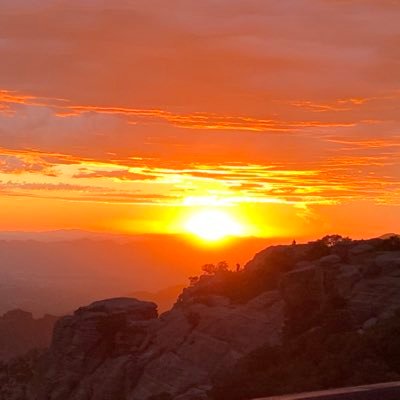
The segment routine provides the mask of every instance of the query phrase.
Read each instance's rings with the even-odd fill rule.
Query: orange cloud
[[[24,156],[8,155],[4,155],[0,153],[0,173],[13,174],[32,173],[48,175],[49,176],[56,176],[56,172],[52,169],[52,165],[42,159]]]
[[[163,110],[149,110],[113,107],[81,106],[72,106],[65,112],[61,111],[56,115],[67,117],[91,112],[108,114],[125,115],[123,116],[160,120],[164,121],[176,126],[185,128],[196,129],[227,130],[266,132],[264,131],[285,132],[294,131],[302,128],[319,127],[336,127],[355,126],[354,122],[326,122],[313,120],[307,121],[295,121],[291,122],[277,119],[260,119],[247,116],[227,116],[215,114],[195,113],[197,114],[177,114]]]
[[[9,182],[8,189],[13,189],[19,195],[25,191],[30,197],[32,192],[49,191],[79,191],[82,201],[105,201],[108,195],[111,201],[147,202],[146,204],[159,201],[176,204],[187,196],[189,186],[196,197],[201,193],[235,203],[278,202],[296,204],[320,204],[345,201],[351,199],[369,199],[378,201],[385,196],[387,191],[397,191],[400,185],[396,175],[383,177],[366,171],[396,165],[396,160],[388,156],[354,156],[336,155],[311,168],[303,168],[289,169],[283,165],[219,164],[210,165],[181,163],[181,165],[166,167],[164,161],[160,164],[158,160],[134,160],[135,166],[129,166],[129,160],[117,162],[103,161],[55,153],[49,153],[30,150],[20,151],[3,149],[2,153],[18,161],[17,167],[10,165],[0,171],[9,174],[38,173],[45,174],[58,180],[57,184],[25,183]],[[115,186],[79,185],[75,182],[84,179],[86,183],[98,179],[115,181]],[[146,186],[141,188],[142,193],[133,193],[131,187],[124,187],[124,183],[138,182]],[[64,166],[71,172],[69,177],[62,174]],[[69,195],[64,194],[56,198],[72,199]],[[58,170],[57,176],[47,172]],[[355,167],[362,168],[357,173],[353,172]],[[22,161],[29,158],[29,163]],[[52,163],[47,162],[51,156]]]
[[[169,4],[176,12],[167,12],[163,0],[146,1],[64,2],[41,1],[37,2],[6,2],[2,7],[0,22],[2,34],[0,50],[0,174],[3,196],[16,196],[27,208],[34,198],[46,199],[44,209],[59,201],[71,203],[85,202],[102,203],[97,209],[107,214],[108,204],[129,204],[127,215],[135,208],[129,205],[215,204],[276,204],[293,207],[308,217],[311,207],[331,205],[333,211],[354,201],[368,200],[373,204],[397,204],[399,200],[399,57],[399,2],[387,0],[296,0],[288,8],[285,2],[227,0],[201,2],[170,0]]]
[[[131,172],[128,170],[123,170],[105,171],[97,170],[90,172],[80,172],[74,175],[73,174],[73,178],[110,178],[117,179],[123,181],[135,181],[150,180],[154,180],[158,178],[158,176],[144,173],[143,174]]]
[[[142,123],[162,121],[177,127],[193,129],[222,130],[239,131],[270,132],[293,132],[300,129],[317,127],[318,128],[346,127],[353,126],[359,121],[321,121],[312,119],[301,121],[289,121],[279,118],[267,119],[248,116],[222,115],[215,113],[204,113],[198,112],[191,114],[181,114],[159,109],[141,109],[126,107],[80,105],[68,105],[65,101],[58,99],[41,99],[32,95],[16,93],[2,90],[0,93],[0,104],[3,103],[4,109],[8,111],[12,111],[10,105],[25,105],[47,107],[54,109],[55,115],[59,117],[67,118],[89,113],[93,113],[124,116],[128,118],[128,123]],[[308,101],[292,103],[296,106],[309,108],[313,110],[319,109],[324,110],[328,109],[337,111],[343,109],[329,106],[316,105]]]

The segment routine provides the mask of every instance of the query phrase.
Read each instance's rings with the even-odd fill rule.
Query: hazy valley
[[[86,304],[101,298],[130,295],[135,292],[140,292],[143,298],[157,299],[157,292],[162,291],[160,301],[164,303],[163,310],[174,302],[181,287],[187,283],[189,276],[198,274],[202,264],[226,260],[233,266],[237,263],[243,264],[258,249],[274,241],[254,238],[233,239],[224,246],[204,246],[184,237],[167,235],[148,235],[132,236],[97,234],[79,231],[61,231],[38,234],[32,233],[0,233],[0,314],[19,307],[38,316],[45,314],[62,315],[75,309],[81,305]]]

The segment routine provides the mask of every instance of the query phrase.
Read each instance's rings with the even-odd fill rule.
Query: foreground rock
[[[155,394],[164,392],[176,396],[180,395],[179,399],[206,398],[205,394],[207,390],[211,389],[212,379],[220,373],[231,367],[243,356],[267,341],[272,345],[280,344],[280,333],[283,322],[283,305],[278,292],[270,292],[261,295],[246,304],[237,306],[230,305],[228,299],[216,298],[212,296],[203,298],[203,302],[190,302],[177,306],[171,311],[162,315],[157,324],[153,326],[151,340],[152,344],[143,355],[146,365],[136,387],[130,395],[129,399],[136,400],[145,399]],[[197,387],[196,398],[192,392],[193,387]]]
[[[78,309],[73,316],[67,316],[58,321],[55,327],[53,341],[49,351],[43,359],[32,393],[32,398],[41,399],[94,399],[122,399],[125,394],[133,390],[139,375],[141,365],[138,357],[148,345],[149,339],[149,326],[157,317],[156,304],[125,298],[118,298],[96,302],[88,306]]]
[[[113,299],[97,302],[76,311],[73,316],[64,317],[57,323],[51,348],[44,358],[31,393],[32,398],[58,400],[146,399],[156,394],[168,393],[181,399],[205,398],[205,392],[211,388],[213,376],[233,365],[241,357],[265,342],[266,337],[274,344],[280,343],[279,333],[283,320],[283,304],[277,292],[262,294],[247,304],[237,307],[230,305],[228,299],[211,297],[203,300],[209,304],[194,302],[178,306],[157,319],[156,304],[132,299]]]
[[[329,236],[320,241],[299,245],[271,247],[259,253],[242,271],[236,272],[225,270],[202,276],[190,287],[185,289],[172,309],[158,317],[156,304],[129,298],[111,299],[97,302],[77,310],[73,315],[62,318],[56,325],[50,349],[30,364],[31,371],[25,374],[20,384],[5,376],[2,382],[8,394],[0,394],[0,399],[27,400],[208,400],[215,385],[226,372],[234,371],[241,360],[263,348],[266,354],[279,354],[268,349],[286,348],[287,341],[324,332],[350,332],[356,342],[367,332],[392,317],[400,307],[400,240],[395,238],[353,241],[335,236]],[[397,371],[384,366],[381,378],[397,376]],[[247,398],[237,393],[232,393],[230,398]],[[270,385],[278,385],[277,392],[283,391],[276,380]]]

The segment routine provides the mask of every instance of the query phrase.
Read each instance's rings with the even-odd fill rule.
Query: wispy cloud
[[[125,107],[80,105],[69,105],[68,102],[57,99],[46,99],[46,101],[29,94],[23,94],[15,93],[4,90],[0,92],[0,105],[3,105],[3,110],[7,112],[15,112],[11,105],[20,105],[44,107],[53,109],[56,116],[66,118],[92,113],[122,116],[126,117],[129,124],[160,122],[164,122],[181,128],[196,129],[241,131],[270,132],[292,132],[306,128],[325,128],[354,126],[358,121],[326,121],[314,119],[289,121],[277,117],[273,118],[258,118],[250,116],[236,115],[222,115],[215,113],[206,113],[198,112],[190,114],[183,113],[179,114],[167,110],[157,109],[141,109]],[[301,106],[305,105],[312,108],[321,107],[316,105],[310,106],[308,102],[292,103],[297,106]]]
[[[165,0],[140,1],[56,2],[44,0],[36,2],[5,2],[0,17],[0,164],[1,196],[58,201],[141,205],[256,204],[283,204],[309,219],[311,207],[320,205],[333,207],[355,201],[369,201],[373,204],[399,204],[400,187],[400,119],[399,115],[400,3],[388,0],[299,0],[287,2],[228,0],[214,1],[172,0],[168,3],[174,13],[165,11]]]
[[[333,204],[349,200],[366,199],[379,202],[383,201],[388,202],[387,192],[396,193],[400,187],[398,175],[389,171],[382,175],[381,169],[398,165],[395,159],[388,156],[359,156],[333,155],[322,162],[305,168],[290,168],[286,165],[228,164],[186,164],[166,166],[164,161],[160,164],[158,160],[135,160],[135,167],[121,161],[115,163],[76,157],[60,154],[51,154],[52,165],[48,163],[49,154],[32,151],[23,151],[19,154],[15,151],[9,151],[16,160],[29,157],[31,164],[23,171],[24,164],[18,164],[18,168],[1,169],[1,173],[14,177],[7,184],[8,194],[36,196],[42,191],[46,197],[54,197],[46,192],[59,192],[58,198],[72,199],[69,192],[77,192],[72,198],[76,201],[80,198],[84,201],[106,201],[108,195],[111,201],[139,203],[185,204],[187,198],[212,201],[230,204],[271,202],[296,205]],[[31,177],[29,182],[25,182],[26,174],[39,173],[32,165],[39,165],[45,158],[47,167],[59,173],[48,174],[47,183],[41,183]],[[21,176],[17,182],[15,176]],[[393,201],[398,201],[394,195]]]

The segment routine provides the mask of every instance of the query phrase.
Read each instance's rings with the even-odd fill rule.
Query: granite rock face
[[[196,284],[184,290],[172,310],[158,316],[155,303],[126,298],[103,300],[79,309],[72,315],[60,319],[55,326],[52,344],[47,352],[37,360],[32,376],[23,390],[15,385],[16,400],[198,400],[206,400],[210,389],[221,373],[235,366],[237,361],[254,350],[265,345],[275,346],[281,344],[287,334],[300,334],[325,323],[325,316],[338,312],[346,317],[354,331],[361,332],[378,324],[400,308],[400,242],[383,240],[357,241],[339,239],[335,236],[323,241],[303,245],[275,246],[261,252],[240,272],[227,271],[200,277]],[[7,389],[8,397],[0,395],[1,400],[11,398],[12,389]]]
[[[228,304],[228,298],[214,306],[198,303],[185,303],[162,315],[159,320],[152,337],[152,344],[144,356],[147,360],[143,373],[136,386],[129,398],[133,400],[145,399],[155,393],[169,393],[174,396],[189,396],[194,387],[205,392],[210,387],[212,378],[222,371],[234,365],[239,358],[248,353],[267,341],[272,345],[280,344],[280,333],[283,322],[283,304],[278,292],[270,292],[261,295],[246,304],[237,306]]]
[[[318,320],[323,318],[324,314],[336,307],[346,311],[353,323],[355,328],[362,328],[367,321],[379,321],[400,308],[400,251],[381,251],[368,244],[361,244],[355,247],[356,251],[349,249],[349,256],[347,261],[342,260],[336,255],[325,256],[304,268],[295,269],[282,275],[281,282],[281,293],[285,303],[286,323],[297,326],[300,330],[305,330]],[[308,311],[304,315],[304,310]]]
[[[241,357],[265,342],[266,337],[273,345],[280,342],[279,334],[283,321],[283,304],[277,291],[264,294],[241,306],[231,306],[228,299],[210,297],[210,305],[195,303],[180,304],[157,319],[156,304],[130,299],[113,299],[97,302],[77,310],[74,315],[62,318],[56,325],[53,341],[49,351],[41,361],[41,366],[31,391],[31,398],[39,400],[90,400],[147,399],[153,395],[168,393],[182,399],[205,398],[207,389],[211,388],[211,378],[225,368],[229,368]]]
[[[137,358],[148,344],[149,332],[149,326],[157,317],[156,304],[127,298],[118,298],[96,302],[86,307],[79,308],[72,316],[64,317],[58,321],[55,327],[52,345],[42,361],[35,385],[32,390],[32,398],[57,400],[68,399],[73,400],[94,399],[123,399],[136,383],[140,369],[140,364]]]

